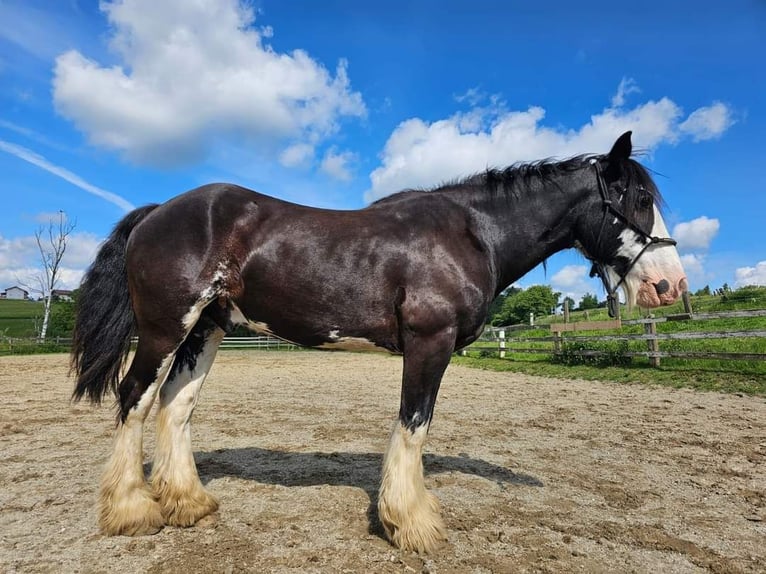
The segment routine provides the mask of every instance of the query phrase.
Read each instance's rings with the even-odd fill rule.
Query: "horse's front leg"
[[[403,549],[430,552],[442,541],[446,539],[446,530],[439,512],[439,503],[435,496],[426,490],[423,475],[422,454],[442,376],[449,362],[455,341],[454,331],[450,329],[425,338],[414,338],[405,346],[403,380],[399,417],[394,427],[384,459],[383,470],[378,502],[379,517],[388,536],[394,545]]]

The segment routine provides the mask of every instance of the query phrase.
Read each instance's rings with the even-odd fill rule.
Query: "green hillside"
[[[15,300],[0,300],[0,336],[9,337],[32,337],[36,336],[36,326],[42,322],[43,312],[43,303],[35,301]]]

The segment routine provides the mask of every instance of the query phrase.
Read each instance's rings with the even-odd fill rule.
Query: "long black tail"
[[[71,355],[71,369],[78,376],[72,399],[78,402],[85,394],[93,403],[100,403],[109,388],[116,394],[122,368],[130,349],[130,340],[134,332],[135,319],[128,288],[126,261],[126,248],[129,236],[136,225],[158,206],[148,205],[131,212],[120,221],[100,249],[95,260],[86,273],[79,289]]]

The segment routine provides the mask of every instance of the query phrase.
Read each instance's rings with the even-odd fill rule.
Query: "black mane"
[[[376,200],[372,205],[394,200],[410,193],[426,193],[457,190],[482,191],[515,199],[527,193],[534,193],[562,175],[566,175],[590,166],[595,161],[606,162],[606,155],[584,154],[562,160],[550,158],[532,162],[519,162],[504,168],[492,168],[464,177],[447,181],[430,188],[417,188],[407,189]],[[660,209],[664,206],[664,201],[648,170],[634,159],[622,160],[619,165],[609,165],[611,177],[606,179],[611,182],[619,176],[623,181],[623,204],[626,216],[632,217],[641,196],[648,193]]]

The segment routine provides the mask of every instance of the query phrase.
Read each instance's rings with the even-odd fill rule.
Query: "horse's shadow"
[[[349,486],[361,488],[366,492],[370,500],[367,514],[370,526],[370,533],[384,536],[377,514],[377,492],[382,465],[381,453],[355,452],[288,452],[251,447],[234,449],[222,449],[206,452],[198,452],[195,456],[200,477],[204,484],[221,477],[236,477],[266,484],[274,484],[288,487],[320,485]],[[514,472],[501,466],[465,455],[453,456],[426,454],[423,458],[426,475],[456,472],[478,476],[496,483],[502,488],[512,485],[542,487],[543,483],[538,479],[527,474]]]

